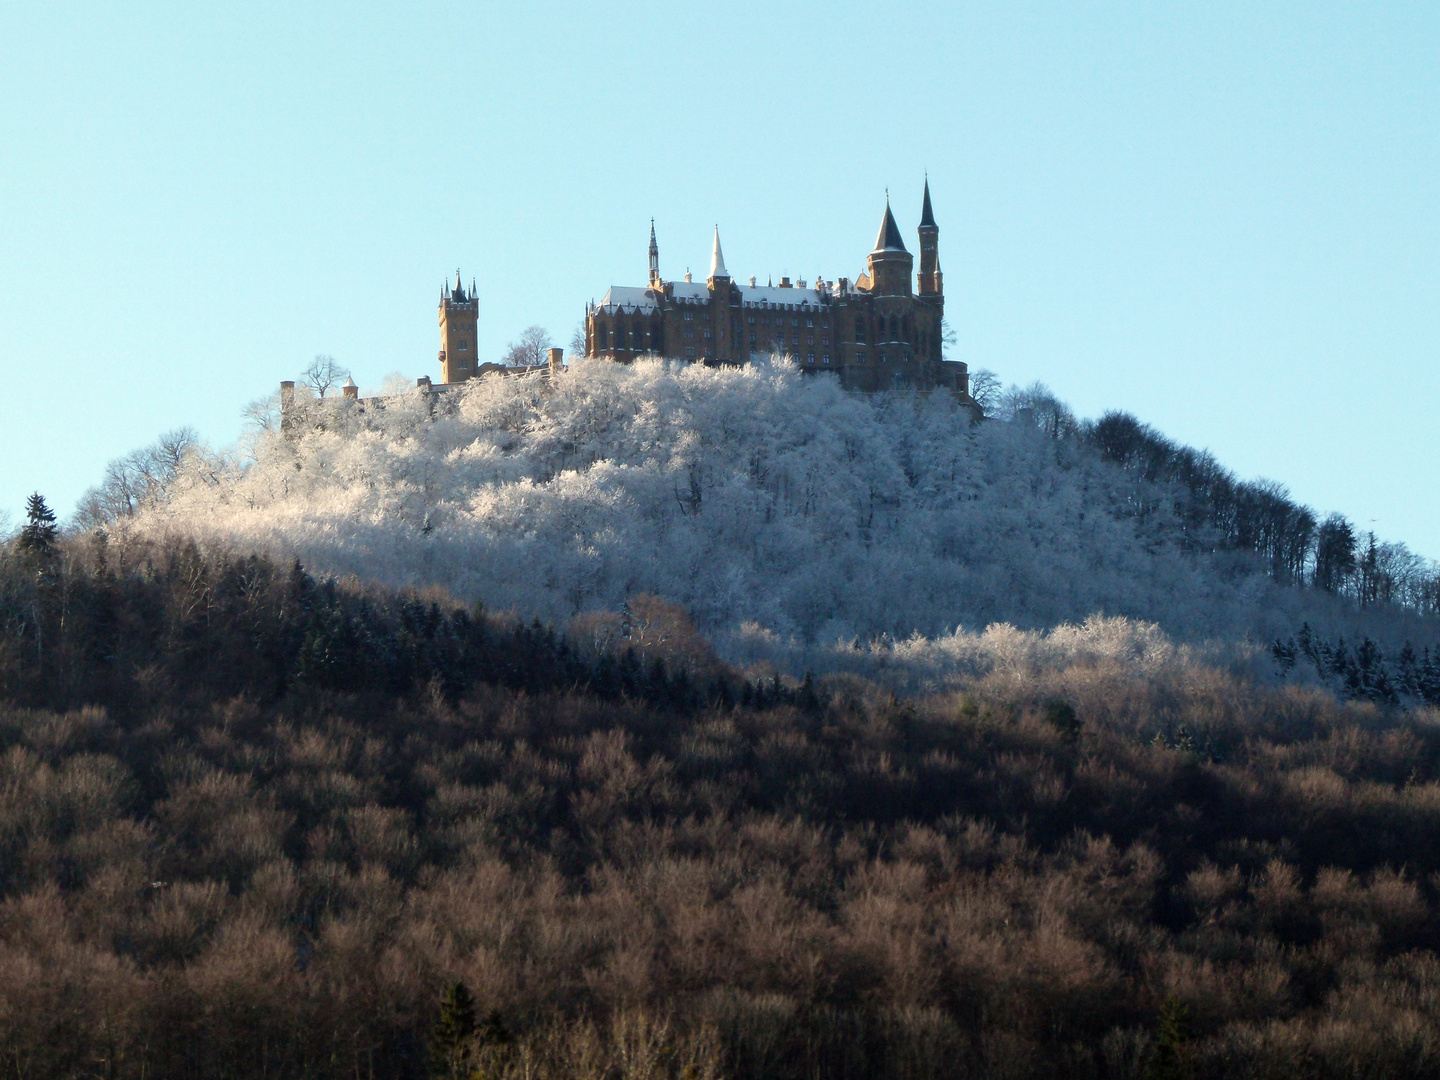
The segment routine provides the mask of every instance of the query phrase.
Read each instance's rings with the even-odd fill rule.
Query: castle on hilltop
[[[943,279],[938,257],[938,233],[926,180],[919,229],[920,266],[912,287],[913,256],[906,248],[887,199],[879,232],[865,271],[856,280],[816,281],[781,279],[779,285],[758,286],[753,276],[747,286],[733,281],[725,265],[717,225],[706,282],[666,281],[660,276],[658,247],[652,220],[649,250],[649,284],[645,287],[611,286],[600,303],[586,305],[586,355],[628,362],[646,354],[710,364],[743,364],[756,354],[779,352],[792,356],[804,373],[834,372],[847,390],[877,390],[907,386],[923,390],[948,388],[968,401],[968,369],[964,363],[942,359]]]

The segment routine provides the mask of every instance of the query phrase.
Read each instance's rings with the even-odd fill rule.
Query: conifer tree
[[[1155,1053],[1150,1072],[1151,1080],[1184,1080],[1193,1074],[1189,1045],[1189,1010],[1185,1003],[1172,993],[1165,1001],[1160,1009]]]
[[[470,1076],[471,1041],[476,1029],[474,1000],[463,981],[456,981],[445,988],[441,996],[439,1015],[430,1042],[430,1074],[437,1080],[459,1080]]]
[[[18,545],[21,550],[38,555],[47,556],[53,552],[57,534],[56,517],[40,494],[35,491],[27,501],[27,523],[22,529],[18,538]]]

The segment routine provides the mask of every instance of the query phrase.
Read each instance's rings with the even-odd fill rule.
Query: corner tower
[[[938,259],[938,227],[935,222],[932,209],[927,177],[924,188],[921,222],[918,229],[920,245],[920,261],[917,292],[921,295],[937,295],[943,293],[943,280]]]
[[[905,247],[889,205],[887,194],[886,206],[875,248],[867,258],[871,293],[878,296],[911,296],[911,275],[913,267],[913,257]]]
[[[467,294],[461,283],[458,268],[453,288],[442,288],[438,315],[441,341],[438,358],[442,368],[442,383],[465,382],[478,371],[478,303],[473,280],[471,289]]]

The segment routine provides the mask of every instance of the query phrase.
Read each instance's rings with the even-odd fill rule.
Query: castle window
[[[711,332],[709,328],[705,328],[702,333],[703,338],[707,340],[711,338]]]
[[[688,339],[693,339],[695,336],[694,326],[686,326],[684,329],[684,337]]]
[[[798,328],[799,322],[798,318],[791,318],[791,325]]]
[[[607,331],[605,327],[601,326],[597,326],[595,330],[596,344],[597,349],[604,350],[607,346]]]
[[[748,319],[748,323],[753,326],[756,322],[755,316],[750,316]]]
[[[696,355],[696,350],[694,346],[686,346],[684,349],[685,358],[694,359]]]
[[[797,346],[800,344],[799,337],[798,333],[797,334],[792,335],[792,345]]]
[[[693,321],[694,317],[694,313],[690,311],[686,311],[683,315],[684,321]]]
[[[814,324],[813,319],[808,319],[808,317],[805,324],[807,328],[813,328]]]
[[[749,336],[749,344],[752,348],[756,346],[757,342],[757,338],[756,334],[752,332]]]
[[[830,364],[830,355],[827,353],[823,355],[822,363],[826,364]]]
[[[857,343],[862,344],[866,343],[866,337],[865,328],[863,324],[857,321],[855,329],[855,339]]]
[[[813,334],[807,337],[807,344],[811,346],[815,345],[815,340]]]
[[[879,357],[879,362],[883,363],[887,362],[887,357],[886,353],[882,352]]]
[[[458,343],[458,351],[462,352],[467,351],[467,343],[463,340]]]
[[[815,362],[815,355],[813,352],[807,354],[807,363],[812,364]]]

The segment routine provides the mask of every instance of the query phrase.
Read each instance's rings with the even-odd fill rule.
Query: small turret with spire
[[[659,258],[658,245],[656,237],[654,220],[652,217],[651,222],[648,254],[649,258],[649,286],[653,289],[661,289],[661,280],[659,270]]]
[[[871,293],[878,295],[910,295],[910,277],[913,264],[913,257],[904,246],[902,236],[891,211],[887,190],[886,206],[874,249],[867,258]]]
[[[920,242],[920,260],[917,291],[921,295],[937,295],[943,292],[943,281],[938,259],[938,227],[935,222],[932,208],[927,176],[925,181],[921,219],[918,230]]]
[[[707,285],[711,291],[728,286],[731,279],[725,265],[718,230],[718,225],[715,226],[710,269],[707,279]]]

